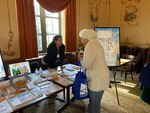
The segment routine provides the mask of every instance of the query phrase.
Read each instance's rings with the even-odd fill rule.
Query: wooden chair
[[[124,72],[125,74],[125,82],[126,84],[127,75],[130,74],[131,74],[131,75],[133,81],[133,74],[132,76],[133,68],[133,64],[134,56],[132,55],[123,54],[125,55],[121,56],[125,59],[130,59],[131,61],[130,62],[123,65],[117,68],[118,69],[116,70],[121,72],[121,77]]]
[[[150,63],[150,48],[148,48],[147,58],[146,59],[146,63]]]
[[[140,72],[142,68],[142,64],[143,60],[144,50],[143,50],[139,51],[139,52],[134,58],[132,65],[133,65],[133,69],[134,73],[136,73]]]

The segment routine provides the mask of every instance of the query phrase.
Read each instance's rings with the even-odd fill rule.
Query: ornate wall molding
[[[98,0],[89,0],[88,5],[89,3],[89,23],[90,27],[94,27],[99,25],[99,20],[100,16],[99,18],[100,3],[102,1]]]
[[[140,12],[140,0],[122,0],[122,4],[121,19],[121,25],[138,25]]]
[[[8,19],[9,29],[8,34],[9,40],[7,46],[7,50],[1,50],[3,55],[10,56],[14,56],[15,54],[16,53],[12,50],[12,46],[14,45],[12,45],[14,34],[12,30],[11,24],[10,11],[9,6],[9,2],[8,1],[10,0],[7,0],[7,9],[8,13],[7,11],[8,15]]]

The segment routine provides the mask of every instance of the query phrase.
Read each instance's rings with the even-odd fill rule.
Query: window
[[[35,0],[34,0],[35,12],[36,26],[37,34],[38,50],[40,52],[46,52],[47,48],[47,47],[49,44],[50,43],[51,43],[54,36],[54,35],[58,34],[62,34],[61,29],[61,18],[62,13],[52,13],[45,10],[41,7],[40,7],[39,3]]]

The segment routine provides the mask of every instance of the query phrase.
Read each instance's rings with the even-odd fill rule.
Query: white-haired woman
[[[97,38],[97,33],[93,30],[88,29],[84,29],[80,31],[79,35],[81,39],[81,41],[85,47],[84,52],[83,58],[80,59],[80,64],[81,62],[82,67],[86,69],[86,74],[88,81],[89,94],[89,98],[88,113],[100,113],[100,105],[103,94],[105,89],[106,89],[109,87],[110,77],[110,73],[105,61],[104,51],[102,47],[99,42],[98,42],[96,38]]]

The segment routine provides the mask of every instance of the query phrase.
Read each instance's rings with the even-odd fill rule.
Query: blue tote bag
[[[78,100],[89,98],[88,91],[88,87],[86,75],[81,71],[81,68],[80,70],[76,75],[74,82],[72,86],[72,92],[74,96],[75,99]]]

